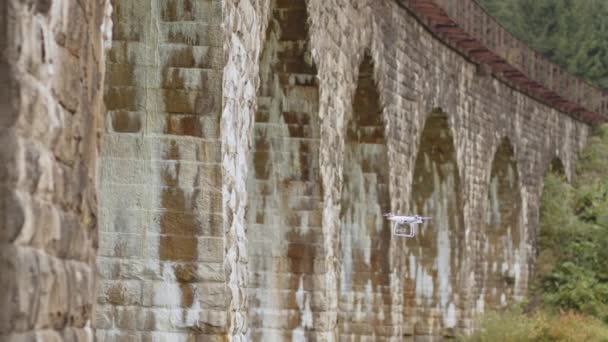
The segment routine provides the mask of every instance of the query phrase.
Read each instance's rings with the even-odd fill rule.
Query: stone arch
[[[558,156],[554,156],[552,160],[551,160],[545,173],[549,172],[560,175],[564,177],[566,177],[566,170],[564,165],[562,161]]]
[[[417,237],[405,240],[407,265],[404,299],[406,328],[412,329],[405,334],[422,335],[450,335],[457,326],[460,317],[466,303],[459,293],[464,293],[464,276],[461,271],[464,267],[464,227],[462,185],[460,180],[453,135],[446,114],[437,108],[431,112],[427,119],[421,136],[412,178],[411,213],[432,216],[432,220],[419,227]]]
[[[260,61],[260,88],[258,94],[258,109],[255,116],[253,147],[249,160],[247,224],[250,285],[249,292],[249,319],[250,337],[254,340],[269,340],[314,339],[311,335],[319,315],[313,305],[315,282],[322,270],[319,266],[323,257],[322,216],[323,198],[318,156],[320,128],[318,113],[319,99],[316,68],[310,56],[306,0],[271,0],[271,16]]]
[[[390,332],[382,327],[390,324],[390,279],[389,252],[391,235],[389,223],[381,215],[390,210],[388,159],[385,129],[379,95],[373,76],[374,66],[371,57],[366,54],[360,66],[357,86],[353,102],[353,115],[347,125],[343,170],[343,184],[341,198],[340,254],[339,300],[338,321],[339,338],[361,338],[384,335]]]
[[[519,250],[522,237],[521,217],[522,203],[518,167],[513,147],[508,138],[503,138],[496,150],[492,163],[485,209],[485,228],[482,252],[484,256],[482,260],[482,270],[484,277],[481,291],[483,294],[484,308],[491,309],[503,308],[512,302],[517,290],[517,284],[520,279],[522,260],[519,260],[520,254]]]

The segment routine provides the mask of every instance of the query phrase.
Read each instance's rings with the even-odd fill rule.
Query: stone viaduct
[[[0,339],[4,341],[241,341],[434,340],[472,330],[474,315],[510,304],[525,296],[535,257],[535,241],[543,176],[552,162],[560,162],[568,178],[593,125],[606,118],[608,96],[550,64],[508,34],[472,0],[6,0],[0,2],[0,278]],[[419,212],[433,217],[415,240],[393,237],[382,212]]]

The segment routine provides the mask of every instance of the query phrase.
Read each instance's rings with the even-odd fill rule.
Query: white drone
[[[389,220],[394,222],[393,229],[393,234],[397,236],[410,237],[414,237],[416,234],[418,224],[422,224],[425,220],[429,220],[432,218],[418,215],[408,216],[401,216],[395,215],[391,213],[387,213],[383,215]],[[405,228],[400,226],[408,223],[409,227],[409,232],[407,228]]]

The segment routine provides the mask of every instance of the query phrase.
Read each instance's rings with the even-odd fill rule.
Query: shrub
[[[462,336],[457,339],[461,341],[478,342],[490,341],[499,342],[519,342],[534,341],[531,339],[534,328],[534,322],[517,310],[511,310],[502,313],[494,312],[490,312],[478,318],[477,322],[479,326],[473,334],[467,337]]]
[[[576,181],[573,187],[561,176],[549,173],[545,179],[544,188],[541,204],[538,247],[537,271],[533,288],[534,294],[543,298],[546,306],[550,308],[573,309],[608,321],[608,141],[608,124],[600,127],[590,139],[588,145],[581,155],[576,172]]]
[[[499,342],[556,341],[608,341],[608,326],[595,318],[571,311],[558,314],[545,311],[539,311],[530,315],[525,315],[519,310],[510,310],[502,313],[494,312],[488,313],[478,318],[479,329],[470,336],[460,336],[458,340],[466,342],[477,342],[488,341]]]

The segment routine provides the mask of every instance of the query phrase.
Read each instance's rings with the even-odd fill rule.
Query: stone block
[[[219,237],[223,236],[223,218],[220,213],[207,213],[200,211],[197,213],[190,213],[181,211],[161,210],[147,211],[146,220],[146,226],[151,233],[170,232],[179,235],[191,235],[198,236]]]
[[[113,40],[111,49],[107,53],[107,61],[113,64],[127,64],[135,66],[150,66],[154,65],[154,55],[152,49],[152,47],[141,42],[132,39],[130,40]],[[147,70],[153,71],[154,67]],[[115,22],[114,24],[120,24]],[[140,85],[143,87],[144,84]]]
[[[135,159],[142,160],[146,158],[149,158],[151,151],[149,140],[135,135],[126,135],[108,134],[103,140],[101,148],[101,160],[100,164],[104,164],[105,158],[109,157],[123,159]]]
[[[145,215],[145,211],[138,209],[115,209],[102,207],[99,211],[98,227],[100,232],[105,233],[117,233],[144,234],[146,226]]]
[[[100,179],[104,182],[118,184],[130,184],[134,185],[139,184],[147,184],[150,182],[146,179],[150,173],[149,162],[139,159],[113,158],[109,157],[104,159],[104,161],[100,167]]]
[[[79,72],[74,72],[81,70],[81,66],[79,60],[68,51],[62,48],[57,48],[56,65],[56,73],[62,76],[54,78],[52,88],[53,92],[57,97],[61,105],[68,111],[73,113],[77,111],[80,101],[82,85]]]
[[[147,138],[149,142],[153,161],[158,160],[198,161],[206,163],[220,163],[221,149],[219,141],[208,140],[204,141],[200,140],[196,141],[189,139],[173,137],[159,137],[155,138]]]
[[[221,17],[222,13],[220,1],[213,1],[173,0],[169,0],[162,3],[160,10],[161,16],[161,20],[167,22],[191,21],[198,22],[203,22],[217,25],[221,23]]]
[[[97,300],[98,304],[105,304],[117,306],[142,305],[142,283],[138,280],[122,280],[120,281],[104,282],[98,285],[98,289],[97,291],[98,295]]]
[[[198,46],[222,47],[222,38],[223,38],[220,25],[214,24],[209,24],[208,22],[190,21],[173,21],[169,22],[162,22],[160,25],[160,41],[170,43]]]
[[[145,254],[148,258],[158,258],[165,260],[191,262],[195,261],[206,262],[218,262],[223,261],[224,251],[223,238],[195,237],[171,235],[149,235],[145,240],[144,246]]]
[[[28,209],[23,207],[27,203],[23,203],[20,199],[22,197],[7,185],[7,184],[0,185],[0,213],[12,213],[9,215],[4,215],[0,216],[0,225],[5,228],[0,230],[0,243],[9,243],[17,239],[25,224],[26,220],[26,215],[28,215]]]
[[[130,259],[136,259],[143,258],[146,254],[146,248],[144,245],[144,235],[140,234],[127,233],[99,232],[100,241],[98,255],[108,257],[116,257]]]
[[[60,2],[56,2],[51,9],[51,17],[50,15],[52,32],[58,45],[65,48],[73,55],[80,58],[80,51],[83,46],[83,37],[87,31],[82,29],[86,26],[86,14],[80,4],[67,1]]]
[[[101,305],[97,304],[95,312],[94,317],[95,318],[93,323],[98,333],[102,330],[108,330],[115,326],[114,319],[115,313],[115,307],[111,305]]]
[[[113,111],[119,110],[136,112],[145,110],[145,97],[137,95],[141,92],[141,88],[130,86],[114,86],[107,90],[104,97],[104,101],[108,110]]]
[[[162,134],[195,137],[210,140],[216,140],[219,136],[219,117],[211,116],[203,116],[192,114],[167,114],[150,116],[147,122],[147,127],[149,132],[157,134]]]
[[[160,59],[160,63],[163,67],[203,69],[217,69],[221,68],[223,63],[222,50],[214,47],[200,46],[192,46],[181,44],[162,44],[159,49]]]
[[[154,199],[152,196],[153,192],[144,185],[134,184],[110,184],[103,189],[102,190],[102,195],[100,196],[99,207],[118,209],[139,210],[141,209],[150,208]]]

